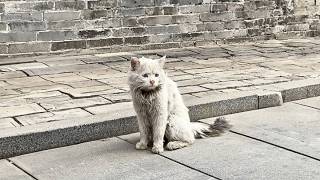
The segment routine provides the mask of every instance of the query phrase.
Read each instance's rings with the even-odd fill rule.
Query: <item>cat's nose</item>
[[[150,80],[150,84],[153,85],[154,85],[155,81],[154,80]]]

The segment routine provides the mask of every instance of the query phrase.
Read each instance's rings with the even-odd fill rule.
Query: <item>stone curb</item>
[[[16,128],[11,128],[0,131],[0,159],[43,150],[81,143],[94,140],[122,135],[137,132],[138,128],[136,121],[135,114],[131,107],[131,110],[120,112],[110,112],[105,114],[84,118],[71,119],[44,124],[40,124]],[[204,97],[202,98],[192,98],[185,102],[189,109],[189,113],[192,121],[196,121],[201,119],[235,113],[282,105],[282,103],[311,97],[320,96],[320,79],[309,79],[307,80],[295,81],[270,85],[260,86],[264,90],[238,93],[231,93]]]

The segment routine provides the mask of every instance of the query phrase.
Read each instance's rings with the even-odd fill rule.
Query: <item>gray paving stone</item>
[[[85,81],[89,79],[80,76],[74,73],[62,73],[60,74],[56,74],[46,75],[40,76],[43,78],[50,81],[59,83],[70,82]]]
[[[58,101],[54,100],[50,102],[49,101],[40,103],[40,105],[44,108],[49,111],[55,111],[59,110],[75,108],[80,107],[85,107],[99,105],[112,103],[109,101],[101,97],[92,97],[90,98],[72,99],[70,99],[62,101]]]
[[[86,143],[73,146],[45,151],[12,158],[11,160],[17,164],[29,170],[29,172],[39,179],[112,179],[192,179],[210,179],[210,177],[206,175],[169,160],[163,157],[155,155],[145,151],[139,151],[135,150],[134,146],[122,140],[114,138]]]
[[[124,90],[114,88],[108,85],[104,85],[102,86],[94,86],[88,87],[72,88],[62,89],[61,91],[70,95],[73,97],[78,98],[90,97],[95,96],[107,94],[118,93],[124,92]]]
[[[67,120],[70,118],[74,118],[79,117],[84,118],[82,117],[90,116],[91,114],[79,108],[77,108],[73,109],[60,111],[50,112],[39,113],[35,114],[27,115],[16,117],[17,120],[24,125],[31,125],[35,124],[51,122],[56,121]],[[1,119],[0,121],[1,123]]]
[[[23,105],[11,106],[0,107],[0,113],[1,111],[0,118],[8,117],[11,117],[21,115],[35,113],[40,112],[44,112],[45,110],[43,108],[36,104],[21,104]]]
[[[282,106],[263,109],[255,111],[239,113],[226,116],[226,117],[233,126],[232,130],[243,134],[287,148],[320,159],[320,151],[319,130],[320,124],[319,120],[320,114],[319,110],[292,103],[287,103]],[[208,123],[212,123],[215,119],[202,120]]]
[[[80,64],[78,65],[71,65],[60,67],[52,67],[36,69],[29,70],[25,70],[26,73],[31,76],[40,75],[56,74],[61,73],[74,72],[78,72],[89,71],[89,72],[94,69],[96,70],[109,69],[106,66],[97,64]]]
[[[245,137],[231,133],[226,133],[222,135],[223,136],[204,139],[198,139],[192,146],[174,151],[165,151],[163,154],[164,156],[189,166],[200,170],[211,175],[221,179],[298,179],[312,179],[318,177],[320,174],[320,163],[312,159],[304,157],[298,154],[278,148],[274,146]],[[125,139],[134,145],[139,139],[139,133],[129,134],[131,135],[120,136],[120,138]]]
[[[0,179],[9,180],[33,180],[33,178],[28,175],[21,170],[16,167],[8,161],[3,159],[4,160],[0,160]]]
[[[311,98],[295,101],[293,102],[296,103],[301,104],[312,107],[319,109],[320,109],[320,97],[313,97],[315,98]]]
[[[88,111],[94,114],[103,114],[107,112],[109,113],[116,112],[121,112],[125,111],[130,112],[134,112],[133,107],[133,106],[132,102],[121,102],[123,103],[118,103],[106,105],[96,106],[94,107],[84,108]]]
[[[208,89],[198,86],[186,86],[184,87],[180,87],[179,90],[181,94],[193,93],[197,92],[208,91]]]
[[[5,128],[19,127],[20,125],[11,118],[3,118],[1,119],[0,120],[0,129]]]
[[[36,76],[32,77],[28,77],[14,78],[6,80],[7,84],[8,83],[12,85],[8,87],[11,89],[16,89],[20,88],[29,87],[42,86],[53,85],[53,83],[51,82]],[[29,83],[26,83],[27,82]]]
[[[14,64],[10,65],[0,66],[0,70],[8,70],[13,71],[22,70],[29,69],[40,68],[44,68],[48,67],[48,66],[42,63],[36,63],[30,62],[32,63],[28,63]]]
[[[19,71],[10,71],[6,72],[0,72],[0,78],[1,80],[5,80],[13,78],[24,77],[26,76],[23,72]]]

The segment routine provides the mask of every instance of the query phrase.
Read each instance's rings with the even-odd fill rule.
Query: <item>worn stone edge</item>
[[[138,131],[135,115],[133,111],[123,112],[99,115],[96,115],[90,118],[76,119],[70,119],[63,121],[59,121],[46,124],[40,124],[16,128],[11,128],[0,131],[0,159],[34,152],[44,150],[71,145],[94,140],[133,133]],[[270,107],[279,106],[284,102],[288,102],[311,97],[320,96],[320,83],[319,79],[313,79],[309,81],[299,82],[294,81],[287,83],[279,83],[278,86],[265,86],[263,91],[253,91],[249,92],[225,94],[193,99],[186,103],[189,109],[190,117],[192,121],[213,117]],[[299,96],[294,98],[298,93]],[[301,85],[297,87],[297,83]]]

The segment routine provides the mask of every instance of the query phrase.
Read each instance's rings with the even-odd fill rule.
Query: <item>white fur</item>
[[[129,84],[133,102],[134,108],[137,114],[140,136],[140,140],[136,145],[136,149],[146,149],[148,144],[153,142],[152,152],[157,153],[163,152],[163,145],[164,135],[168,140],[167,149],[172,150],[182,148],[191,145],[194,141],[196,137],[206,137],[204,132],[210,132],[210,126],[205,124],[197,123],[191,123],[188,112],[188,108],[184,105],[182,97],[178,90],[176,83],[171,80],[164,72],[163,67],[165,57],[157,60],[153,60],[145,58],[132,58],[131,63],[132,70],[129,73]],[[149,77],[144,77],[142,76],[148,72]],[[150,83],[151,80],[155,81],[152,87]],[[158,77],[154,76],[159,73]]]

